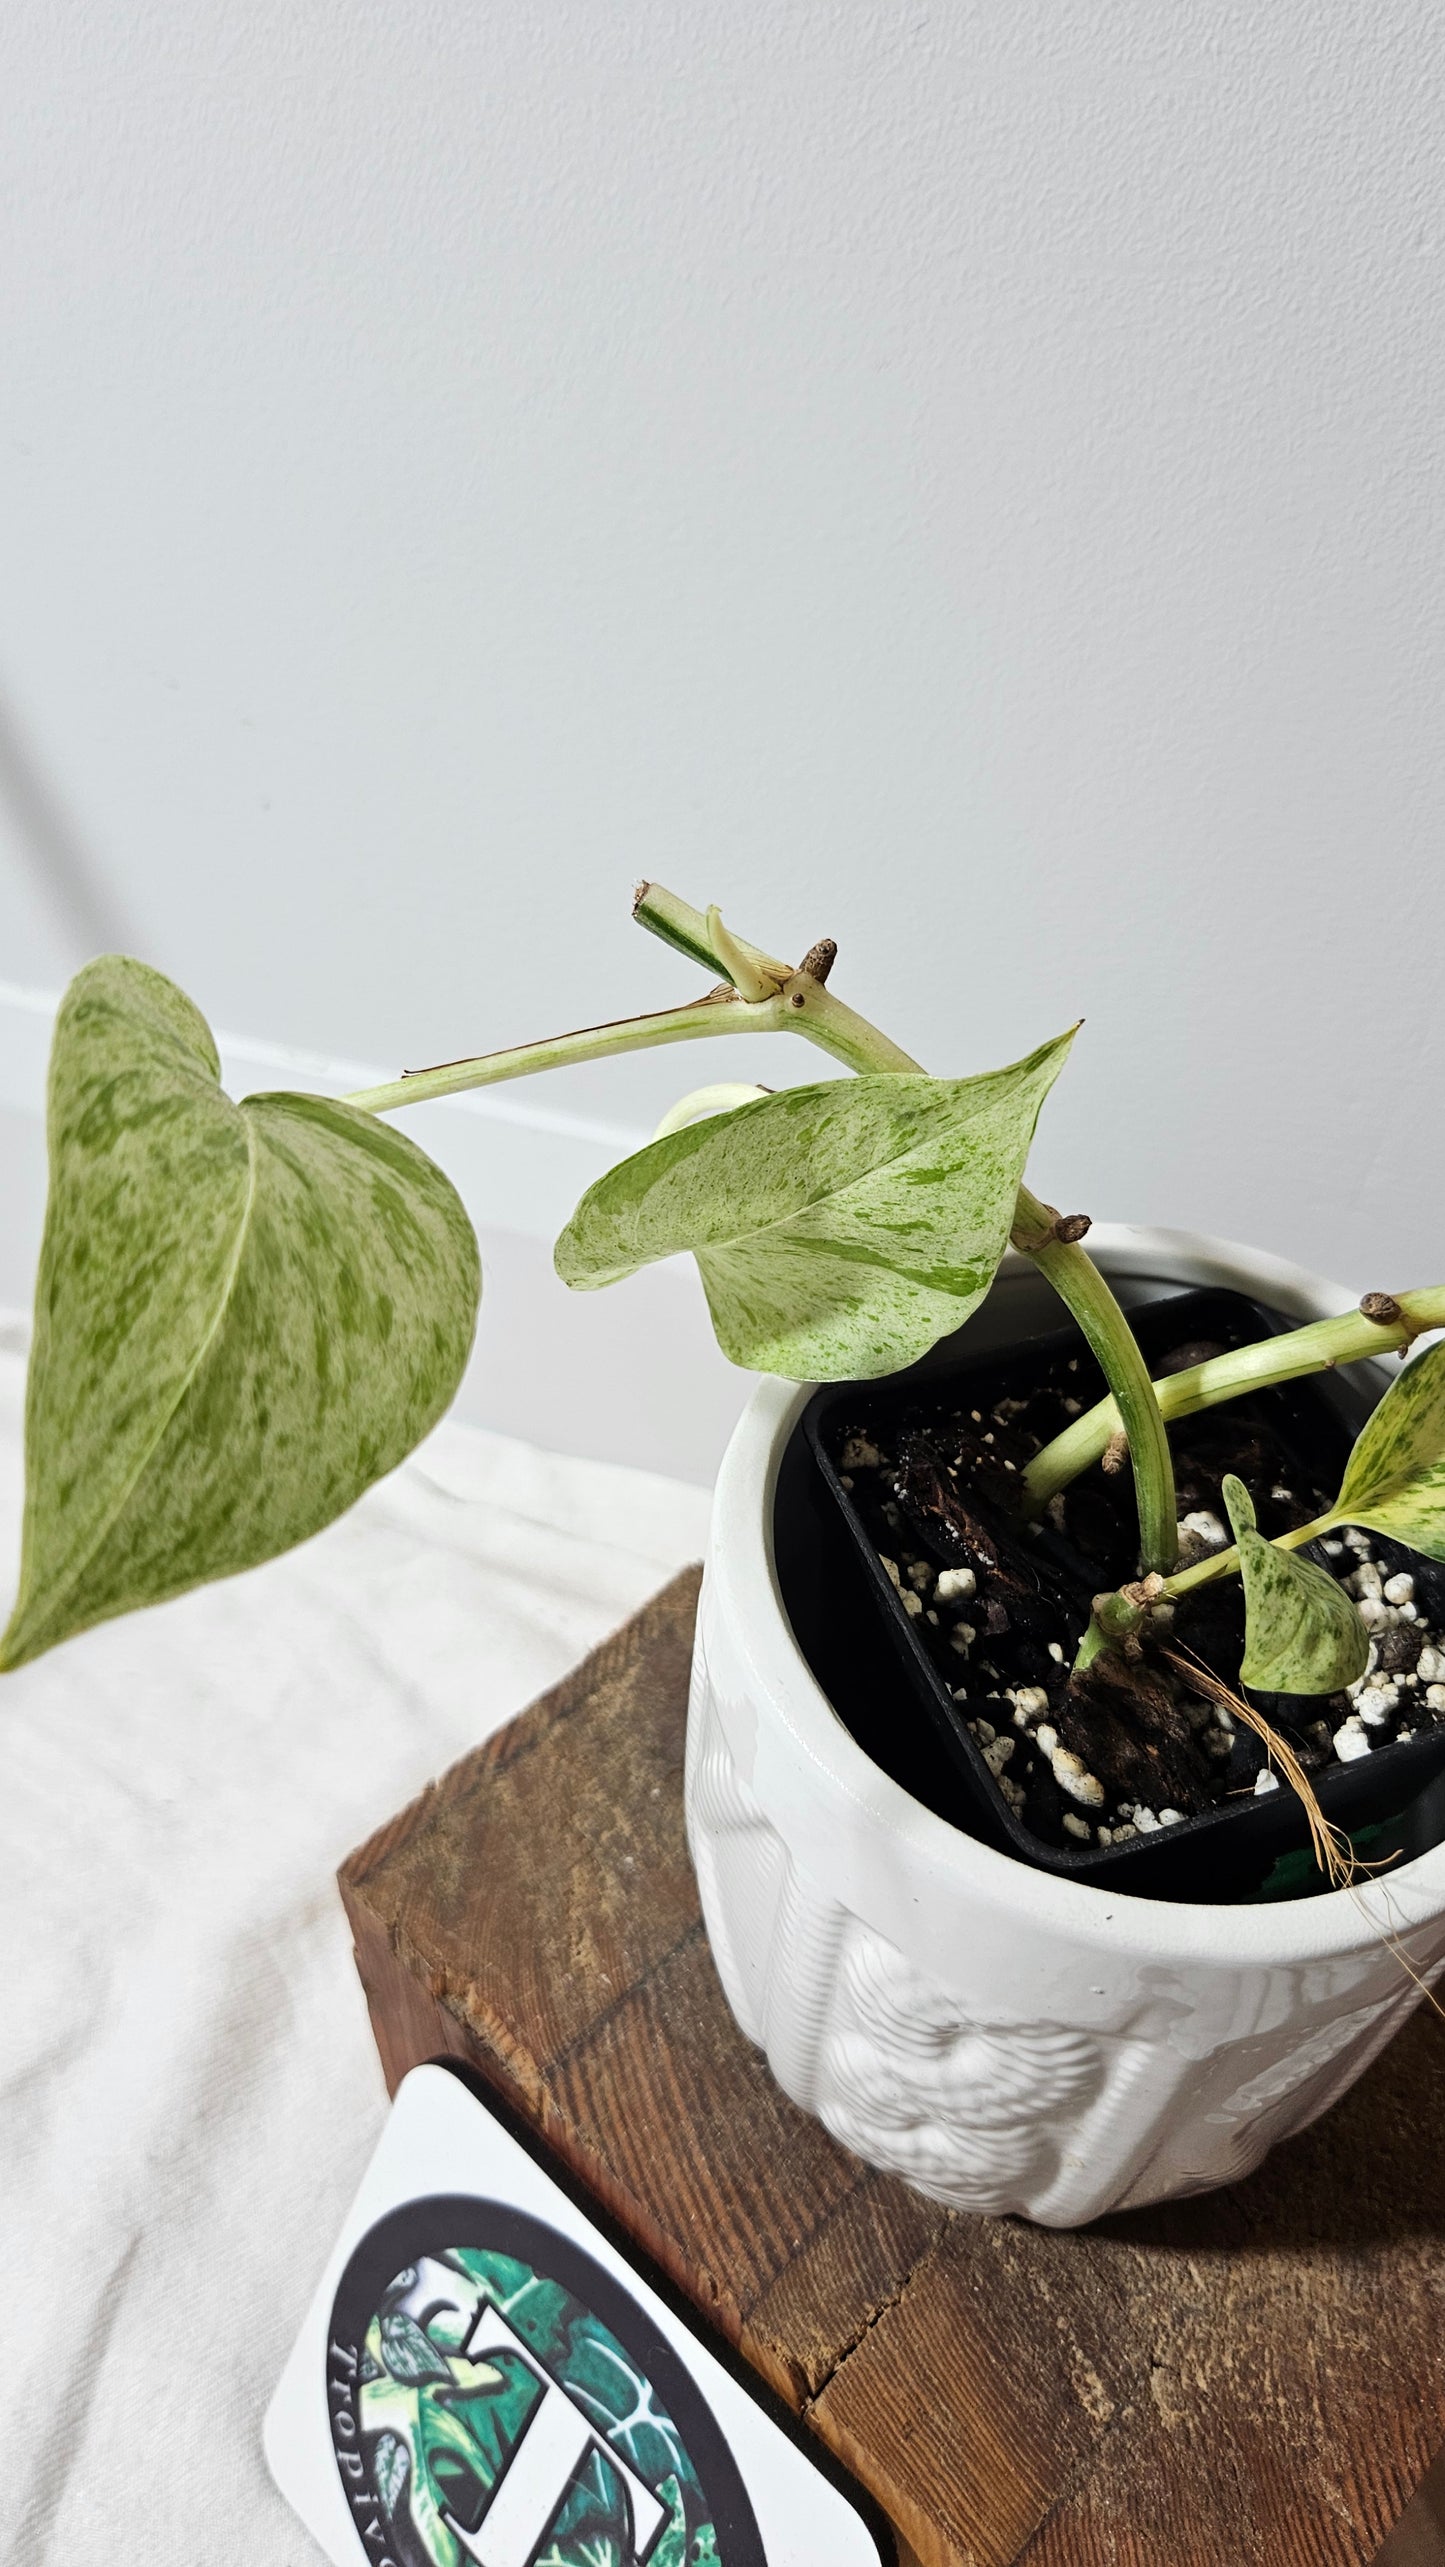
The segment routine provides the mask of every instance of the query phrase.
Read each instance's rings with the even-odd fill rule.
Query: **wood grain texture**
[[[728,2015],[702,1932],[681,1818],[683,1732],[696,1574],[688,1572],[512,1727],[457,1767],[348,1861],[340,1880],[388,2081],[423,2059],[452,2054],[483,2073],[545,2136],[563,2161],[880,2499],[922,2567],[1365,2567],[1392,2533],[1401,2567],[1445,2567],[1428,2494],[1410,2499],[1445,2437],[1445,2164],[1436,2137],[1445,2072],[1445,2025],[1419,2013],[1344,2102],[1240,2187],[1067,2234],[951,2214],[860,2164],[784,2097]]]

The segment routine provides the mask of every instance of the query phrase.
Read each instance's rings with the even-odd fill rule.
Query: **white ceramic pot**
[[[912,1798],[861,1751],[814,1680],[792,1636],[773,1567],[773,1497],[781,1454],[809,1392],[769,1380],[751,1398],[719,1477],[697,1633],[686,1774],[689,1833],[711,1945],[732,2010],[788,2093],[858,2155],[954,2207],[1063,2225],[1232,2181],[1337,2099],[1420,2000],[1399,1953],[1426,1979],[1445,1954],[1445,1844],[1369,1888],[1256,1907],[1194,1906],[1133,1898],[1027,1867],[971,1839]],[[1340,1312],[1359,1296],[1278,1261],[1192,1234],[1096,1227],[1089,1246],[1126,1301],[1167,1285],[1224,1284],[1302,1320]],[[1060,1312],[1028,1261],[1010,1258],[969,1331],[971,1344],[1003,1343]]]

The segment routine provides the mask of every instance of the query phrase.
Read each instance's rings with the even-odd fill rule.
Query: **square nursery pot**
[[[1182,1790],[1219,1796],[1160,1827],[1153,1813],[1176,1796],[1154,1770],[1147,1830],[1132,1825],[1141,1777],[1122,1789],[1128,1808],[1087,1810],[1065,1794],[1031,1736],[1039,1719],[1067,1718],[1068,1670],[1097,1592],[1136,1575],[1137,1518],[1131,1474],[1088,1473],[1073,1492],[1095,1538],[1091,1555],[1071,1547],[1067,1527],[1017,1524],[995,1461],[996,1502],[970,1483],[960,1518],[944,1470],[953,1418],[987,1429],[1041,1387],[1052,1414],[1039,1422],[1049,1435],[1065,1422],[1061,1394],[1076,1390],[1075,1410],[1101,1397],[1106,1386],[1077,1328],[1066,1327],[1006,1350],[980,1350],[965,1333],[909,1372],[886,1381],[826,1387],[807,1404],[784,1457],[775,1502],[780,1587],[796,1638],[840,1718],[880,1763],[946,1817],[1022,1860],[1135,1895],[1230,1903],[1321,1888],[1303,1802],[1277,1786],[1257,1734],[1191,1698],[1213,1756],[1192,1742],[1177,1771]],[[1170,1431],[1178,1464],[1200,1459],[1222,1548],[1221,1470],[1232,1466],[1257,1493],[1266,1534],[1316,1518],[1331,1503],[1373,1396],[1364,1383],[1322,1373],[1264,1390],[1181,1422]],[[1324,1812],[1374,1864],[1426,1851],[1442,1829],[1431,1784],[1445,1767],[1445,1731],[1414,1678],[1397,1687],[1398,1713],[1359,1757],[1337,1761],[1330,1735],[1353,1708],[1254,1692],[1248,1698],[1301,1754]],[[1238,1293],[1213,1290],[1166,1293],[1131,1310],[1137,1340],[1156,1375],[1174,1350],[1253,1344],[1281,1326],[1278,1313]],[[1244,1637],[1243,1593],[1234,1578],[1211,1585],[1183,1606],[1173,1638],[1196,1648],[1234,1686]],[[1445,1570],[1373,1535],[1369,1552],[1385,1575],[1411,1570],[1411,1649],[1445,1628]],[[973,1628],[989,1610],[990,1579],[958,1529],[976,1531],[1009,1599],[1000,1642]],[[934,1574],[965,1565],[969,1596],[925,1611]],[[1307,1555],[1342,1579],[1361,1563],[1339,1539]],[[910,1515],[898,1506],[898,1453],[915,1457],[903,1475],[916,1499]],[[990,1651],[1014,1660],[992,1668],[993,1693],[980,1662]],[[878,1663],[878,1630],[891,1644],[891,1667]]]
[[[969,1328],[904,1381],[825,1392],[768,1380],[751,1397],[719,1476],[697,1631],[686,1771],[689,1834],[712,1948],[731,2008],[788,2093],[858,2155],[954,2207],[1066,2225],[1234,2180],[1343,2093],[1412,2008],[1445,1949],[1445,1760],[1435,1731],[1319,1777],[1327,1812],[1398,1859],[1365,1889],[1294,1895],[1302,1814],[1284,1790],[1108,1847],[1042,1843],[997,1788],[967,1721],[878,1565],[876,1543],[826,1469],[829,1415],[917,1396],[918,1381],[984,1362],[993,1368],[1058,1331],[1061,1307],[1028,1261],[1011,1257]],[[1273,1259],[1191,1234],[1095,1227],[1089,1247],[1136,1318],[1147,1352],[1179,1336],[1161,1302],[1190,1289],[1239,1294],[1286,1327],[1346,1310],[1359,1296]],[[1280,1395],[1285,1441],[1326,1479],[1389,1375],[1382,1365]],[[1078,1598],[1090,1569],[1046,1533],[1030,1546],[1041,1587]]]

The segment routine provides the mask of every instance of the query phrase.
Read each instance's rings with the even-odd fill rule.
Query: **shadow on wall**
[[[751,1383],[724,1360],[714,1340],[698,1278],[689,1259],[638,1277],[614,1294],[571,1294],[552,1272],[551,1240],[485,1225],[488,1192],[470,1163],[449,1168],[482,1232],[486,1280],[477,1351],[457,1402],[457,1417],[551,1448],[665,1473],[700,1485],[709,1483]],[[0,814],[8,820],[20,864],[53,929],[67,970],[100,952],[136,949],[136,940],[110,893],[102,865],[88,848],[12,707],[0,695]],[[24,1099],[0,1102],[0,1185],[7,1217],[0,1229],[0,1304],[20,1313],[29,1309],[45,1203],[43,1075],[38,1058],[26,1074]],[[488,1130],[453,1118],[416,1137],[446,1161],[448,1144]],[[557,1144],[542,1130],[532,1144],[543,1155]],[[303,1067],[281,1083],[313,1084]]]
[[[9,817],[20,858],[76,965],[100,952],[130,950],[130,938],[97,864],[44,769],[43,763],[4,693],[0,691],[0,803]]]

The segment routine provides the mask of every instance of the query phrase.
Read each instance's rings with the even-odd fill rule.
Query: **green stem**
[[[795,971],[740,938],[734,938],[753,963],[778,983],[779,1025],[801,1034],[856,1071],[925,1075],[922,1065],[805,971]],[[708,918],[658,884],[643,882],[635,893],[634,918],[652,933],[705,966],[726,973],[727,968],[710,941]]]
[[[639,883],[634,894],[633,917],[638,924],[698,964],[731,980],[732,976],[713,942],[707,916],[659,884],[646,880]],[[790,967],[741,938],[733,938],[755,965],[780,986],[790,975]]]
[[[1076,1675],[1084,1673],[1095,1658],[1139,1628],[1145,1619],[1143,1607],[1132,1603],[1122,1592],[1096,1598],[1094,1610],[1081,1638],[1072,1671]]]
[[[492,1054],[439,1065],[353,1095],[346,1101],[377,1113],[537,1072],[634,1050],[719,1034],[784,1030],[800,1034],[855,1071],[924,1074],[920,1063],[834,996],[821,980],[802,968],[795,971],[738,937],[727,941],[745,956],[756,987],[774,984],[770,996],[746,1000],[729,986],[690,1006],[578,1031]],[[1053,1216],[1025,1186],[1019,1190],[1016,1243],[1032,1255],[1075,1317],[1117,1395],[1126,1424],[1139,1504],[1144,1566],[1166,1571],[1178,1555],[1170,1455],[1146,1367],[1126,1319],[1105,1279],[1079,1247],[1056,1239]],[[655,883],[638,887],[633,911],[637,921],[681,952],[731,981],[729,966],[715,941],[710,918]]]
[[[470,1057],[405,1074],[395,1081],[352,1094],[344,1101],[377,1114],[554,1068],[610,1057],[616,1054],[716,1035],[786,1030],[789,1020],[780,998],[752,1005],[729,994],[627,1020],[590,1027],[482,1056]]]
[[[1238,1548],[1230,1545],[1166,1579],[1163,1591],[1164,1597],[1175,1598],[1239,1570]],[[1299,1549],[1349,1520],[1332,1509],[1302,1526],[1273,1537],[1274,1547],[1285,1550]]]
[[[1095,1610],[1081,1640],[1072,1671],[1081,1674],[1105,1648],[1113,1645],[1129,1628],[1137,1628],[1143,1616],[1122,1594],[1096,1599]],[[1174,1599],[1239,1570],[1238,1547],[1230,1545],[1165,1578],[1159,1600]],[[1273,1537],[1274,1547],[1284,1550],[1300,1549],[1350,1519],[1331,1509],[1300,1527]]]
[[[1252,1390],[1409,1346],[1415,1336],[1445,1324],[1445,1286],[1397,1295],[1400,1320],[1381,1323],[1356,1310],[1228,1352],[1155,1382],[1153,1392],[1162,1419],[1168,1423]],[[1032,1515],[1102,1455],[1122,1421],[1114,1396],[1106,1396],[1037,1454],[1021,1478],[1023,1512]]]
[[[1054,1234],[1054,1215],[1022,1186],[1013,1241],[1028,1252],[1069,1308],[1112,1387],[1116,1418],[1127,1436],[1139,1514],[1141,1559],[1145,1571],[1168,1572],[1178,1557],[1177,1513],[1172,1463],[1164,1422],[1144,1358],[1125,1314],[1099,1269],[1079,1246],[1059,1241]]]
[[[483,1056],[472,1056],[409,1073],[392,1082],[354,1093],[344,1101],[378,1114],[547,1070],[683,1041],[740,1033],[799,1033],[855,1071],[921,1073],[921,1065],[816,980],[745,947],[769,977],[783,975],[771,997],[752,1003],[729,989],[720,989],[686,1006],[578,1030]],[[709,969],[725,971],[710,941],[704,915],[652,884],[639,888],[635,915],[656,934]]]

